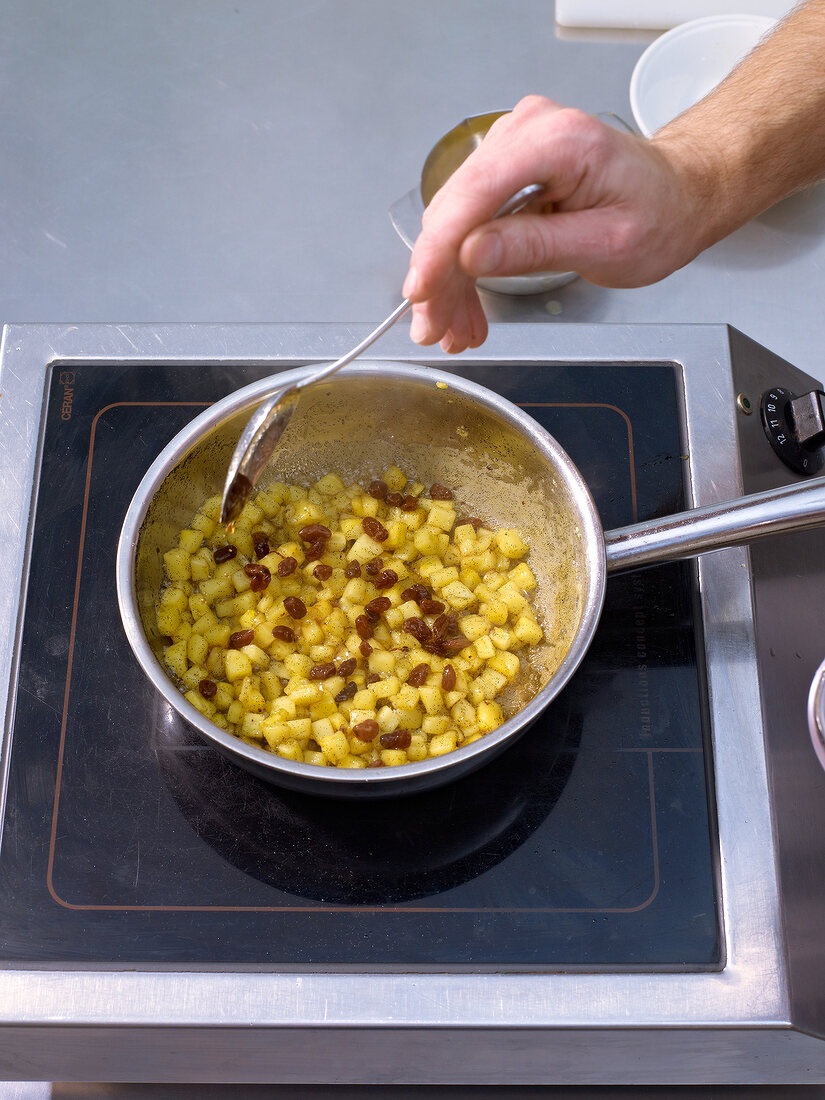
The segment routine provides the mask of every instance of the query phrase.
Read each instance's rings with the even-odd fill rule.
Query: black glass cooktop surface
[[[0,958],[6,965],[199,966],[548,969],[713,969],[722,965],[709,802],[693,566],[675,563],[609,579],[604,617],[584,663],[569,686],[524,737],[484,769],[437,791],[372,804],[312,797],[268,786],[227,761],[182,722],[145,679],[126,642],[117,607],[113,566],[120,525],[138,481],[167,441],[206,405],[266,371],[240,367],[84,364],[51,370],[18,677],[0,875]],[[676,369],[670,364],[458,365],[453,368],[522,405],[566,447],[591,486],[606,529],[684,506]]]

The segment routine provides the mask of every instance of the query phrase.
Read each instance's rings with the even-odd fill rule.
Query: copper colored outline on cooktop
[[[59,896],[53,886],[53,874],[62,771],[71,684],[71,679],[88,506],[91,483],[97,422],[102,415],[113,408],[128,407],[150,408],[170,406],[200,408],[208,407],[212,402],[115,402],[100,409],[93,419],[90,435],[70,633],[48,859],[47,890],[57,904],[67,909],[86,911],[154,911],[182,912],[201,911],[240,912],[328,912],[469,913],[519,912],[533,913],[631,913],[643,910],[653,902],[660,888],[658,838],[654,787],[653,756],[657,749],[636,749],[619,751],[644,752],[648,759],[649,798],[651,831],[651,851],[653,886],[650,895],[639,905],[628,907],[589,908],[561,907],[475,907],[347,905],[242,906],[236,905],[103,905],[70,903]],[[604,408],[615,412],[626,422],[633,520],[637,520],[637,504],[632,425],[625,412],[612,404],[573,402],[517,403],[521,408]],[[663,750],[695,752],[700,750]]]

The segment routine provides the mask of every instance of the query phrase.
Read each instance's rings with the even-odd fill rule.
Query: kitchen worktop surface
[[[556,33],[551,0],[346,0],[128,0],[0,0],[0,322],[372,322],[385,316],[398,301],[409,252],[392,229],[387,208],[415,185],[425,156],[438,137],[466,116],[508,107],[535,91],[583,109],[631,120],[627,89],[632,69],[651,34]],[[784,202],[653,288],[608,290],[579,281],[532,299],[485,295],[489,319],[501,322],[726,322],[819,379],[825,322],[821,293],[825,263],[825,188],[817,187]],[[77,1097],[164,1100],[352,1096],[416,1098],[423,1088],[69,1085],[0,1083],[0,1100],[73,1100]],[[822,1097],[821,1086],[690,1088],[494,1088],[489,1097],[648,1097]],[[481,1090],[444,1087],[428,1092],[462,1100]]]

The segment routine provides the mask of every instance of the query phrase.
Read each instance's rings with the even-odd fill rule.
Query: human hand
[[[420,344],[440,343],[445,352],[458,352],[482,344],[488,328],[475,286],[476,277],[510,275],[549,270],[574,270],[598,286],[631,287],[656,282],[689,261],[708,243],[702,239],[694,189],[686,188],[678,161],[645,140],[617,130],[580,111],[563,107],[542,97],[529,96],[494,124],[479,147],[453,174],[434,197],[424,213],[422,231],[414,247],[403,293],[414,302],[411,337]],[[518,189],[536,181],[546,188],[522,213],[493,221],[494,212]]]

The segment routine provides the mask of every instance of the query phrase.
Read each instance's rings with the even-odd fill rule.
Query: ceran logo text
[[[61,419],[66,421],[71,419],[75,379],[75,373],[71,371],[64,371],[59,374],[58,379],[59,383],[63,386],[63,391],[61,403]]]

